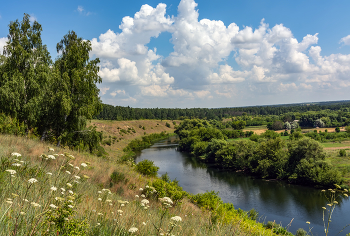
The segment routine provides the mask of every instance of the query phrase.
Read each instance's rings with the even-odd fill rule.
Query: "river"
[[[177,151],[176,137],[170,137],[169,139],[160,141],[149,148],[143,150],[135,159],[136,163],[146,159],[154,161],[154,164],[159,167],[158,176],[167,173],[171,179],[177,179],[181,187],[186,191],[195,194],[213,190],[217,192],[223,201],[232,203],[236,209],[240,208],[247,211],[253,208],[259,212],[259,222],[274,221],[281,224],[285,227],[290,224],[288,230],[294,234],[298,228],[303,228],[308,232],[309,226],[306,221],[311,222],[310,226],[313,235],[325,235],[322,218],[323,211],[322,207],[328,203],[324,195],[321,190],[297,185],[292,185],[278,181],[267,181],[250,177],[243,174],[230,171],[217,169],[199,162],[185,153]],[[335,235],[345,226],[350,223],[350,203],[349,198],[339,200],[339,204],[333,212],[329,235]],[[338,235],[345,235],[350,232],[350,225],[342,232]]]

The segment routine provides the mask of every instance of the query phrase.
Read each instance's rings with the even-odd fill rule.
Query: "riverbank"
[[[1,192],[6,193],[0,196],[1,231],[6,235],[11,235],[15,231],[20,235],[30,232],[39,234],[44,230],[48,230],[54,234],[69,230],[75,230],[83,235],[127,235],[136,228],[136,235],[149,235],[158,232],[154,225],[159,226],[165,234],[168,230],[175,235],[229,235],[233,233],[237,235],[274,235],[273,230],[264,228],[260,225],[239,216],[229,223],[213,222],[211,212],[199,208],[185,198],[182,203],[167,209],[157,198],[142,198],[140,189],[146,189],[151,182],[158,179],[143,176],[136,172],[132,166],[119,163],[117,153],[123,154],[123,145],[118,145],[119,142],[124,144],[128,141],[113,141],[113,136],[109,137],[109,129],[104,131],[104,140],[111,139],[111,145],[104,144],[112,149],[119,149],[114,152],[110,152],[108,157],[102,158],[89,154],[58,148],[49,148],[49,144],[18,136],[0,135],[0,155],[2,159],[0,171]],[[129,123],[124,125],[127,127],[118,127],[120,137],[135,136]],[[148,133],[161,124],[159,122],[142,131]],[[27,199],[33,204],[28,204],[22,199]],[[122,129],[129,134],[123,133]],[[26,194],[27,189],[31,190]],[[136,132],[136,127],[132,126]]]

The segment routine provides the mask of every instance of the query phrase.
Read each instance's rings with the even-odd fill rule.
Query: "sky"
[[[321,0],[285,0],[281,1],[273,0],[176,0],[91,1],[64,0],[60,1],[7,1],[0,4],[0,48],[6,44],[9,23],[17,19],[21,21],[25,12],[31,15],[31,21],[37,21],[43,26],[42,39],[49,49],[52,59],[57,58],[56,45],[71,29],[80,37],[91,41],[92,49],[89,57],[101,59],[99,75],[103,82],[97,85],[100,90],[100,98],[104,104],[145,108],[161,107],[166,108],[187,108],[198,107],[215,108],[342,100],[350,100],[350,13],[350,1],[346,0],[331,1]]]

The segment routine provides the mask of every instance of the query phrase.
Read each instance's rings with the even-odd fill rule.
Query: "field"
[[[263,126],[248,126],[243,129],[244,133],[246,131],[255,131],[253,132],[259,135],[263,133],[267,130],[267,128],[264,124]],[[308,128],[303,128],[302,126],[302,132],[314,132],[314,130],[321,131],[321,132],[325,132],[326,129],[329,132],[335,132],[335,128]],[[277,131],[274,132],[280,133],[286,131],[284,130],[279,130]],[[340,131],[345,131],[345,127],[340,127]]]

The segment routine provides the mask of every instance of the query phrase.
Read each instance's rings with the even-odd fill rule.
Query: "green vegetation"
[[[188,108],[184,109],[174,108],[133,108],[129,107],[115,106],[104,104],[101,112],[95,116],[96,119],[113,120],[140,120],[144,119],[175,120],[180,120],[197,118],[211,120],[211,119],[220,120],[224,118],[239,117],[245,121],[247,126],[258,126],[265,125],[276,120],[280,120],[284,123],[299,120],[301,121],[301,126],[308,126],[312,127],[317,119],[323,119],[327,127],[333,127],[342,126],[345,124],[349,125],[349,113],[350,101],[337,101],[333,102],[325,102],[306,104],[291,104],[264,106],[241,107],[233,108],[215,108],[211,109],[205,108]]]
[[[4,54],[0,59],[0,132],[19,135],[33,135],[47,141],[54,142],[58,145],[67,146],[81,150],[85,149],[92,152],[98,148],[101,140],[101,134],[93,127],[87,127],[87,120],[99,113],[102,107],[101,102],[98,96],[99,90],[95,83],[101,83],[102,79],[98,75],[99,67],[97,66],[99,59],[90,60],[89,53],[92,49],[90,41],[84,40],[76,35],[74,31],[68,32],[58,44],[56,48],[59,55],[55,62],[52,61],[46,46],[41,39],[42,26],[36,21],[31,23],[29,14],[25,14],[21,23],[17,20],[10,23],[9,28],[8,40],[4,47]]]
[[[343,180],[339,171],[327,162],[325,160],[326,155],[320,143],[308,137],[304,137],[298,132],[294,132],[287,143],[281,139],[279,134],[269,130],[261,135],[252,135],[249,140],[241,140],[226,142],[227,137],[221,130],[215,128],[206,120],[184,120],[178,127],[175,132],[180,137],[179,150],[189,152],[203,162],[212,163],[219,167],[245,171],[260,178],[279,179],[295,183],[307,185],[331,187],[335,184],[341,184]]]
[[[148,160],[144,160],[135,165],[136,172],[137,171],[142,174],[148,176],[153,176],[153,177],[157,176],[157,172],[159,169],[159,167],[155,166],[153,162],[153,161]]]

